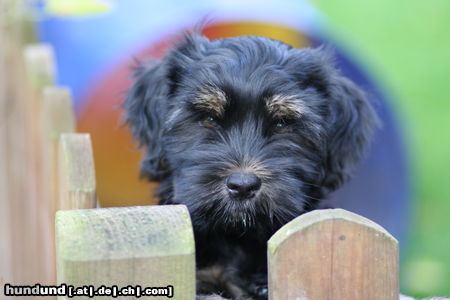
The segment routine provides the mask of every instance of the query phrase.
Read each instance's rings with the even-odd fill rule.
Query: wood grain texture
[[[280,229],[268,242],[269,299],[276,300],[298,299],[319,300],[327,299],[340,300],[390,300],[399,299],[399,263],[398,242],[385,230],[380,226],[369,220],[347,211],[339,209],[332,210],[317,210],[298,217]]]
[[[60,134],[58,154],[58,187],[59,191],[58,204],[58,209],[84,209],[96,207],[96,188],[95,171],[93,155],[90,134],[68,134]]]
[[[174,299],[188,299],[193,300],[195,296],[195,251],[192,227],[189,214],[186,207],[181,205],[172,205],[168,206],[145,206],[59,211],[56,217],[57,265],[57,276],[59,284],[65,283],[76,286],[91,285],[98,287],[102,285],[124,287],[130,285],[139,285],[147,287],[158,287],[170,285],[174,287]],[[143,299],[168,299],[165,297],[143,297]]]

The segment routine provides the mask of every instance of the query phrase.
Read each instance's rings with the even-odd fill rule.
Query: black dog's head
[[[198,35],[189,35],[160,61],[141,68],[125,102],[126,119],[135,137],[145,149],[146,155],[142,163],[142,173],[151,179],[163,182],[160,195],[163,203],[179,203],[188,205],[196,231],[223,230],[241,232],[253,230],[268,234],[298,215],[313,208],[324,195],[340,186],[347,178],[369,143],[376,118],[372,108],[361,91],[350,81],[339,74],[324,51],[313,49],[296,49],[278,41],[256,36],[247,36],[210,41]]]

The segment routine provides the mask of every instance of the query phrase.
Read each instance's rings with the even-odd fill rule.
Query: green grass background
[[[380,83],[391,96],[394,108],[402,124],[408,146],[412,168],[413,192],[415,197],[410,238],[402,257],[402,292],[415,296],[446,295],[450,297],[450,0],[339,0],[313,0],[331,24],[332,31],[358,58],[367,68],[373,72]]]

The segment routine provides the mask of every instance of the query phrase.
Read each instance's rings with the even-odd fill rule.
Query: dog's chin
[[[217,222],[222,222],[222,226],[227,229],[230,230],[234,229],[239,230],[246,230],[255,227],[256,218],[258,214],[257,211],[256,198],[236,199],[232,197],[228,197],[222,200],[224,202],[222,214],[223,220],[217,220]]]
[[[208,215],[209,228],[214,230],[215,232],[228,235],[241,236],[248,234],[251,234],[262,238],[273,233],[274,228],[273,217],[266,207],[263,198],[258,196],[247,198],[236,198],[231,196],[227,196],[219,200],[220,203],[216,206],[214,211]]]

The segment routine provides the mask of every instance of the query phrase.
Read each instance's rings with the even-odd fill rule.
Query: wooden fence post
[[[75,117],[72,105],[71,94],[69,88],[49,86],[43,89],[42,114],[43,130],[42,145],[43,177],[46,183],[44,192],[46,205],[48,207],[50,216],[50,224],[54,225],[54,215],[58,207],[59,186],[58,165],[58,152],[60,135],[64,133],[71,133],[75,132]]]
[[[40,143],[42,127],[37,113],[41,111],[41,89],[45,85],[53,82],[54,71],[53,52],[47,45],[38,49],[31,47],[23,48],[25,43],[33,42],[32,29],[33,22],[26,13],[26,5],[20,1],[5,0],[0,3],[0,111],[1,115],[0,130],[0,200],[0,234],[2,238],[2,247],[0,247],[0,281],[23,285],[36,283],[51,284],[55,282],[54,260],[51,256],[52,226],[50,226],[47,209],[42,192],[41,154]]]
[[[195,300],[195,251],[192,227],[189,214],[186,207],[181,205],[171,205],[169,206],[145,206],[59,211],[56,216],[57,268],[58,284],[66,284],[78,287],[91,285],[98,289],[101,285],[110,286],[116,285],[120,288],[139,285],[143,287],[162,287],[173,286],[174,292],[173,299],[184,299]],[[168,299],[165,297],[143,297],[143,299]]]
[[[296,299],[301,300],[321,300],[326,299],[341,300],[399,300],[399,263],[398,242],[382,227],[363,217],[341,209],[312,211],[295,219],[276,232],[268,242],[269,299],[274,300]]]
[[[45,87],[54,85],[55,80],[56,76],[56,68],[54,52],[52,46],[48,44],[44,44],[33,44],[29,45],[24,48],[24,56],[26,68],[27,75],[32,85],[36,90],[40,91]]]
[[[90,136],[89,134],[73,134],[67,133],[60,135],[58,154],[58,189],[59,195],[57,205],[58,209],[83,209],[96,207],[96,186],[94,162]]]

